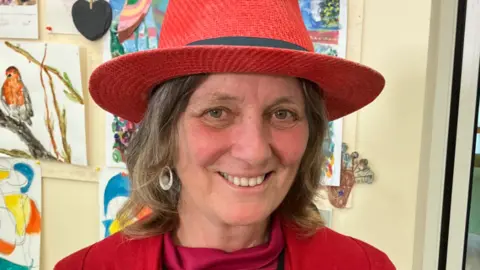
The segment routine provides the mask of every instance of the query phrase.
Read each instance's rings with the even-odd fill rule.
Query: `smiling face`
[[[293,183],[308,141],[309,128],[305,112],[304,96],[300,82],[293,78],[245,74],[216,74],[210,76],[193,92],[185,111],[178,121],[178,157],[175,167],[182,184],[180,204],[182,211],[196,211],[212,221],[230,225],[245,225],[263,221],[279,206]]]

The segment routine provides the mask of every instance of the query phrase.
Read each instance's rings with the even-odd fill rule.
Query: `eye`
[[[222,114],[223,113],[225,112],[221,109],[212,109],[208,111],[207,112],[207,113],[210,117],[218,119],[221,118]]]
[[[202,115],[203,120],[206,124],[216,128],[222,128],[226,127],[231,124],[234,119],[234,114],[227,108],[220,108],[216,107],[218,108],[212,108],[204,111]]]
[[[270,116],[272,117],[271,121],[272,125],[278,128],[283,129],[292,127],[297,123],[299,119],[298,115],[294,112],[286,109],[281,109],[274,111],[274,113]]]
[[[274,117],[279,120],[285,120],[289,119],[296,120],[296,114],[288,110],[282,109],[274,112]]]

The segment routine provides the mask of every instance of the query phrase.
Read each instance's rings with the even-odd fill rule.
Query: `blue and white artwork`
[[[126,170],[119,168],[106,168],[101,171],[99,181],[99,191],[100,213],[100,239],[107,237],[120,230],[118,219],[116,217],[117,213],[128,199],[130,195],[130,184]]]
[[[128,173],[126,169],[118,168],[103,168],[99,175],[99,195],[100,235],[100,239],[103,239],[112,235],[122,230],[124,224],[120,223],[117,215],[120,210],[128,200],[131,194],[131,186]],[[141,212],[136,214],[136,216],[129,220],[129,224],[138,220],[144,217],[150,213],[149,209],[145,208]]]
[[[329,30],[340,30],[340,0],[299,0],[300,9],[304,20],[305,25],[309,31]]]

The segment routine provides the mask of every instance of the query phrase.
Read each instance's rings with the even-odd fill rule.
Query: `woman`
[[[55,269],[136,269],[140,270],[181,269],[396,269],[384,253],[361,241],[337,233],[325,227],[318,212],[312,202],[319,186],[322,163],[321,148],[327,122],[342,117],[363,107],[375,99],[384,87],[384,77],[369,68],[341,59],[314,53],[312,43],[303,23],[297,0],[236,1],[232,0],[170,0],[161,31],[159,49],[135,53],[113,59],[96,69],[90,80],[90,92],[95,101],[104,109],[122,118],[141,123],[127,150],[127,163],[132,185],[132,195],[118,216],[127,226],[124,230],[69,256],[58,263]],[[151,213],[133,224],[128,221],[146,209]]]

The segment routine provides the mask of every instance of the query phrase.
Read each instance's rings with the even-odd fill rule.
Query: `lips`
[[[218,173],[225,179],[231,183],[237,186],[244,187],[252,187],[260,185],[270,176],[271,172],[269,172],[265,174],[260,175],[251,177],[239,176],[230,175],[226,173],[222,172]]]

